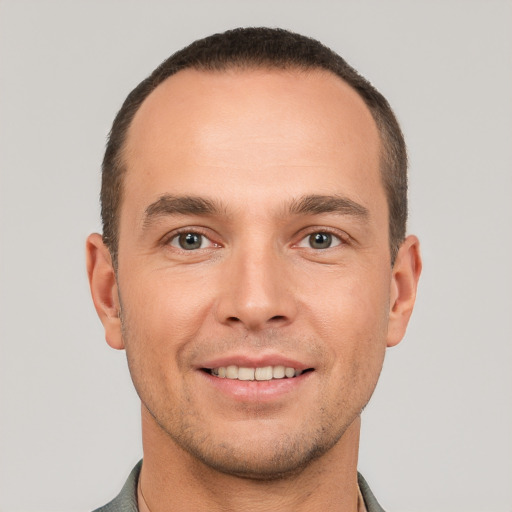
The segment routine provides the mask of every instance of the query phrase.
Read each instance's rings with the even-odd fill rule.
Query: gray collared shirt
[[[142,461],[139,461],[130,474],[119,495],[106,505],[95,510],[94,512],[138,512],[137,497],[137,488],[138,480],[142,464]],[[358,473],[358,482],[361,494],[362,494],[367,512],[385,512],[381,507],[361,474]]]

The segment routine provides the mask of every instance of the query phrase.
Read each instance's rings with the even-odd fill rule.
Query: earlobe
[[[105,330],[105,337],[108,344],[115,349],[124,349],[124,344],[122,337],[121,323],[119,315],[120,309],[119,299],[115,271],[113,267],[109,250],[105,245],[100,234],[94,233],[87,238],[86,247],[86,254],[87,270],[91,293],[95,308]]]
[[[414,306],[418,282],[421,272],[422,264],[419,245],[419,241],[416,236],[411,235],[406,238],[399,249],[392,272],[392,277],[390,299],[390,305],[387,344],[388,348],[397,345],[402,339],[404,335]]]

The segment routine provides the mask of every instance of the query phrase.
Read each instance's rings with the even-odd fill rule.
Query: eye
[[[319,250],[326,249],[340,245],[342,242],[340,238],[330,233],[326,232],[315,232],[302,239],[297,246],[302,247],[310,248]]]
[[[191,232],[185,232],[176,235],[169,240],[169,245],[188,251],[207,248],[216,246],[216,244],[212,242],[205,236],[199,233]]]

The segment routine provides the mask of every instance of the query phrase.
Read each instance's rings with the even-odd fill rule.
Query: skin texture
[[[144,461],[141,482],[150,510],[295,510],[355,510],[357,499],[356,472],[360,414],[375,388],[386,349],[402,340],[412,310],[421,266],[418,240],[411,235],[404,241],[392,269],[390,260],[387,204],[379,170],[381,144],[376,126],[365,104],[349,86],[328,72],[251,70],[208,73],[186,69],[160,85],[141,106],[130,128],[124,157],[127,167],[120,217],[119,266],[116,274],[100,235],[90,235],[87,245],[89,275],[94,303],[105,328],[107,342],[116,349],[126,349],[131,375],[142,402]],[[283,362],[310,371],[295,379],[262,383],[221,382],[201,368],[234,364],[261,366]],[[201,234],[202,246],[194,251],[180,248],[179,234]],[[310,234],[325,233],[332,235],[332,245],[322,250],[311,246]]]

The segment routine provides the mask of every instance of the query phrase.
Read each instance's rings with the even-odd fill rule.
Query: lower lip
[[[298,376],[291,378],[275,379],[263,381],[244,381],[235,379],[219,378],[199,369],[200,374],[213,386],[219,391],[233,399],[244,402],[266,402],[274,400],[295,391],[299,388],[310,378],[314,371],[309,371]]]

